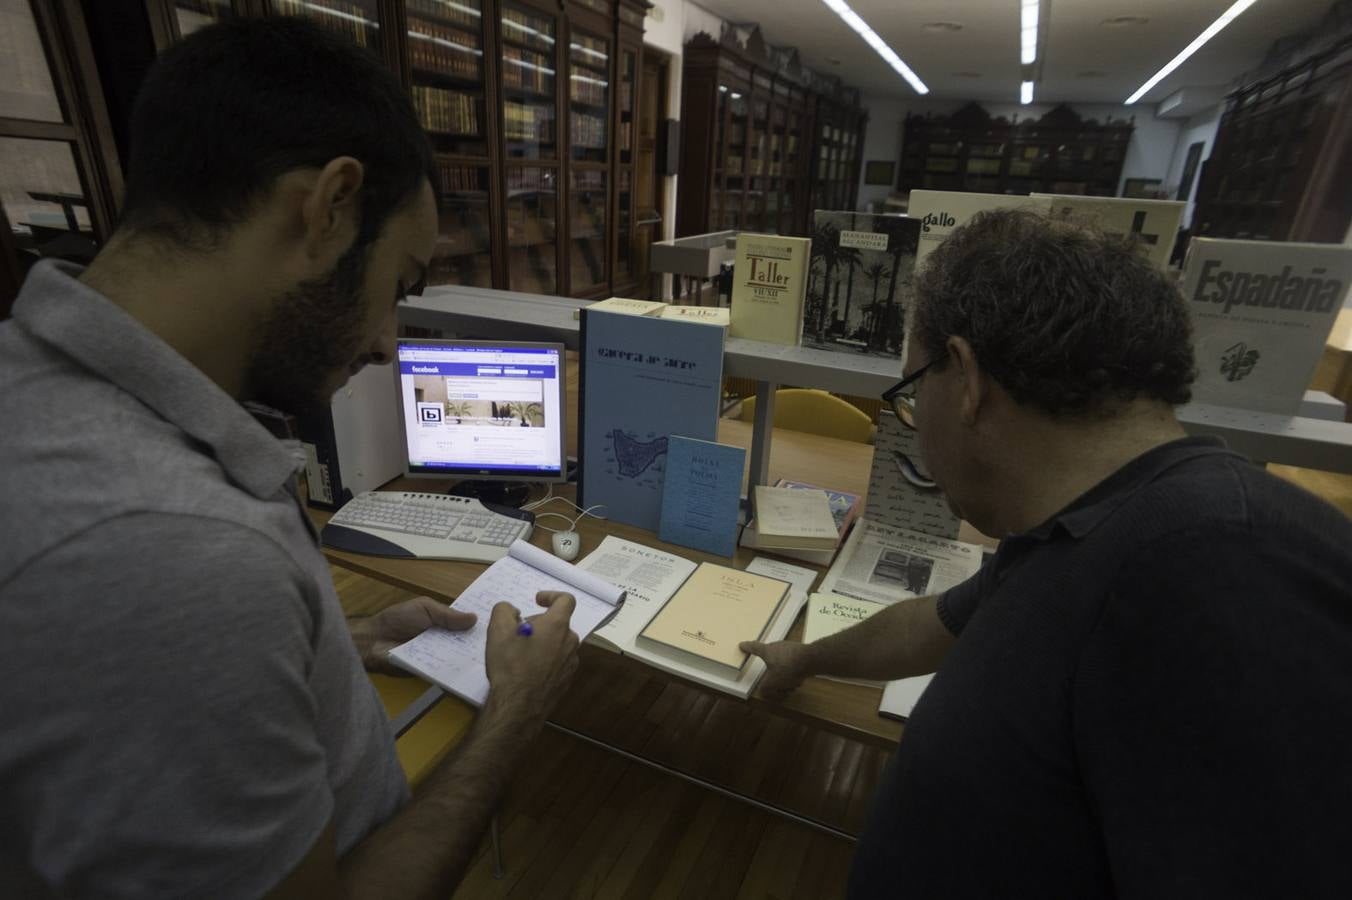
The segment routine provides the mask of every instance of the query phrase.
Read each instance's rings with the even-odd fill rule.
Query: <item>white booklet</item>
[[[903,720],[909,719],[915,706],[933,678],[933,673],[896,680],[885,685],[879,708],[879,714],[885,717]]]
[[[628,597],[620,613],[604,627],[597,630],[596,637],[628,655],[661,670],[741,698],[748,697],[765,669],[765,662],[754,656],[737,676],[729,674],[726,668],[711,663],[706,666],[672,658],[655,649],[637,646],[637,635],[695,569],[697,564],[676,556],[609,535],[598,548],[578,563],[578,567],[628,590]],[[746,567],[746,571],[786,581],[791,585],[789,595],[766,632],[764,640],[768,642],[783,639],[806,601],[810,588],[818,575],[817,571],[759,556]]]
[[[857,599],[890,604],[906,598],[939,594],[965,581],[977,572],[982,562],[982,550],[980,546],[884,525],[865,519],[857,523],[818,590]]]
[[[546,612],[534,600],[539,591],[559,591],[572,594],[577,600],[570,627],[581,641],[625,605],[626,591],[520,539],[509,548],[509,555],[495,562],[458,597],[453,608],[478,615],[473,628],[457,632],[433,627],[389,652],[391,662],[442,687],[446,691],[474,705],[482,706],[490,693],[485,664],[487,629],[493,607],[502,600],[513,604],[525,619]]]

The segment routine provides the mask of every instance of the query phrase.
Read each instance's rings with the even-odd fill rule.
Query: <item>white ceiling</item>
[[[1234,0],[1042,0],[1036,102],[1121,103],[1231,5]],[[935,98],[1017,102],[1022,69],[1019,62],[1019,0],[850,0],[852,8],[918,73]],[[697,4],[726,20],[759,24],[768,43],[797,47],[804,64],[822,73],[833,73],[870,96],[916,97],[912,88],[820,0],[697,0]],[[1334,0],[1259,0],[1142,99],[1152,105],[1182,87],[1223,86],[1260,63],[1276,39],[1312,29],[1332,6]],[[1123,16],[1146,17],[1145,24],[1105,25],[1104,21]],[[924,25],[943,21],[963,26],[956,31],[926,29]]]

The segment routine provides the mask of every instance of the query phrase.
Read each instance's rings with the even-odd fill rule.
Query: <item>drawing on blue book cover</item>
[[[658,530],[663,478],[667,466],[670,436],[675,433],[712,441],[716,436],[722,378],[723,330],[700,323],[584,310],[581,329],[580,440],[579,502],[588,507],[603,503],[609,520]]]
[[[614,464],[620,477],[639,479],[668,451],[668,436],[655,436],[650,432],[645,440],[619,429],[614,429],[610,434],[610,454],[607,459]]]

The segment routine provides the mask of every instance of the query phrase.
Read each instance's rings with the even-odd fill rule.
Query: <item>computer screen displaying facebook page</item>
[[[401,399],[410,472],[520,476],[563,472],[563,357],[558,347],[518,347],[457,342],[453,344],[401,343],[398,349]]]

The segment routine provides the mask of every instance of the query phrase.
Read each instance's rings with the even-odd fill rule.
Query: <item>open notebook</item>
[[[433,627],[389,652],[391,662],[434,683],[473,705],[482,706],[490,692],[485,665],[487,627],[494,605],[505,600],[517,608],[524,619],[545,612],[534,600],[538,591],[570,592],[578,601],[570,623],[580,641],[622,608],[627,591],[519,539],[511,545],[508,556],[495,562],[460,595],[453,606],[458,610],[478,615],[474,628],[459,633]]]

